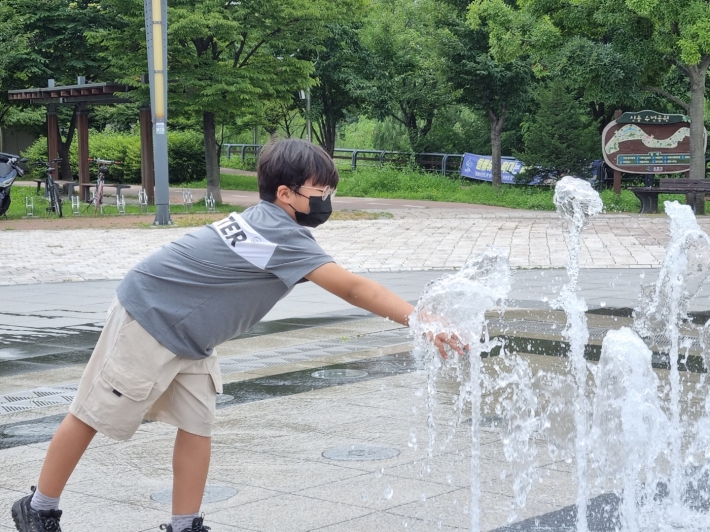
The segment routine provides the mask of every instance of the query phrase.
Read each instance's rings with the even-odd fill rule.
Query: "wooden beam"
[[[58,137],[59,133],[58,124],[58,119],[56,111],[56,106],[50,104],[47,108],[47,138],[48,160],[50,161],[58,157]],[[58,165],[54,164],[55,169],[52,173],[53,179],[58,179],[58,170],[56,169]]]
[[[78,110],[77,117],[77,127],[78,155],[79,181],[80,188],[85,195],[84,200],[89,201],[89,186],[82,187],[81,184],[90,184],[89,165],[89,139],[88,135],[89,131],[88,112],[83,106]]]

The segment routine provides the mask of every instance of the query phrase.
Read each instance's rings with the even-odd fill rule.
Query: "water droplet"
[[[385,469],[381,467],[375,472],[376,478],[380,478],[383,474],[384,470]]]
[[[422,493],[421,495],[421,499],[424,503],[427,499],[427,497],[425,493]]]
[[[606,307],[606,302],[604,301],[602,301],[601,300],[600,305],[602,308]]]
[[[548,297],[544,296],[543,298],[542,296],[542,301],[544,302],[548,302]]]
[[[368,498],[367,494],[363,492],[362,494],[361,492],[361,498],[363,501],[367,501],[368,499]]]
[[[413,428],[410,432],[410,440],[407,445],[417,451],[417,447],[418,449],[416,432]]]
[[[388,484],[384,492],[384,497],[386,500],[390,500],[392,498],[393,494],[393,488]]]
[[[449,474],[447,474],[445,478],[447,483],[450,484],[452,483],[452,476]]]

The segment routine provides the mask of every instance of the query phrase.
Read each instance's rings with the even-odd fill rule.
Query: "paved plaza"
[[[563,268],[568,258],[565,225],[556,213],[486,209],[467,209],[402,208],[392,211],[393,219],[332,221],[312,231],[318,241],[343,267],[355,272],[449,270],[461,267],[468,257],[492,246],[508,251],[512,268]],[[0,280],[0,285],[120,279],[131,266],[157,248],[197,228],[36,230],[30,231],[15,230],[0,231],[0,267],[4,274]],[[667,217],[620,214],[605,214],[595,218],[583,233],[580,259],[582,268],[655,268],[660,266],[669,238]],[[710,230],[710,221],[703,218],[699,224],[706,230]]]
[[[203,511],[211,531],[322,532],[470,530],[470,424],[460,426],[448,445],[427,458],[426,376],[411,353],[412,340],[407,329],[350,306],[307,282],[298,286],[253,329],[217,348],[226,390],[218,399],[218,420]],[[133,264],[157,248],[195,228],[0,231],[0,382],[0,530],[14,530],[8,507],[35,483],[50,437],[68,407],[102,325],[117,283]],[[566,359],[549,354],[560,345],[564,316],[549,307],[568,277],[563,269],[568,256],[564,225],[556,214],[470,207],[460,209],[394,205],[391,218],[361,221],[333,221],[314,231],[317,240],[342,266],[374,279],[413,303],[429,281],[459,268],[469,257],[492,245],[509,251],[513,281],[506,311],[490,313],[489,330],[527,346],[520,354],[537,370],[566,373]],[[118,443],[98,436],[62,495],[63,529],[72,532],[106,529],[129,532],[153,530],[169,519],[173,428],[160,423],[145,423],[131,441]],[[668,242],[667,217],[607,214],[597,217],[584,232],[580,292],[589,306],[590,345],[598,345],[606,331],[629,324],[629,310],[637,304],[640,286],[655,279]],[[539,445],[539,476],[524,508],[515,508],[512,477],[492,410],[488,405],[481,427],[481,521],[483,530],[573,530],[576,487],[574,463],[551,459]],[[459,384],[441,377],[438,414],[446,419]],[[700,317],[710,314],[710,286],[706,283],[690,307]],[[599,484],[589,495],[608,506],[609,489]],[[613,531],[613,522],[591,519],[592,531]],[[484,359],[484,371],[495,371],[496,357]],[[684,372],[683,379],[691,381],[699,374]],[[703,217],[699,222],[706,231],[710,225]],[[663,382],[667,371],[655,370]]]

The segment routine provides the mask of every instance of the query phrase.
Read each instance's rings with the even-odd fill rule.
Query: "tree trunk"
[[[495,112],[491,109],[488,110],[489,117],[491,128],[492,164],[492,186],[499,188],[502,184],[501,157],[501,135],[504,123],[506,111],[504,106],[499,116],[496,116]]]
[[[211,192],[213,197],[217,203],[222,203],[222,199],[220,187],[220,172],[219,157],[216,139],[215,116],[212,112],[203,112],[203,128],[205,151],[207,189],[207,193]]]
[[[331,116],[326,115],[323,121],[318,123],[319,135],[323,149],[333,158],[336,141],[337,127],[335,119]]]
[[[700,64],[687,67],[690,80],[691,90],[691,96],[689,109],[690,123],[690,170],[689,177],[692,179],[701,179],[705,178],[705,154],[704,117],[705,91],[707,70],[710,63],[710,56],[705,56]]]
[[[69,153],[76,127],[78,106],[74,106],[73,112],[66,139],[62,140],[61,134],[59,131],[59,124],[57,121],[57,132],[58,144],[57,148],[58,156],[62,159],[59,166],[62,180],[73,181],[73,175],[70,162]]]

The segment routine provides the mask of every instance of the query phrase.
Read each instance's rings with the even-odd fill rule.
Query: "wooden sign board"
[[[690,164],[690,118],[685,115],[659,113],[652,111],[641,111],[625,113],[606,127],[602,134],[602,146],[603,156],[608,165],[620,172],[642,174],[660,174],[688,172]],[[707,142],[707,133],[705,133],[705,142]]]

